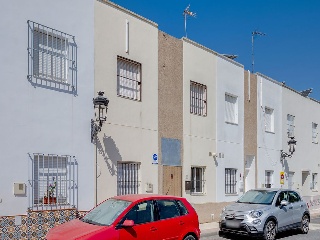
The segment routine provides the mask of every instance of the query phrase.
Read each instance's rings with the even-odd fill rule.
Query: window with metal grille
[[[312,142],[314,143],[318,143],[318,124],[314,123],[312,123]]]
[[[226,93],[225,96],[225,122],[235,124],[239,123],[238,122],[238,98],[235,96]]]
[[[191,167],[191,193],[202,194],[204,193],[205,183],[204,172],[205,174],[205,167]]]
[[[266,172],[265,170],[265,188],[270,188],[272,187],[273,179],[273,171],[271,171],[267,170]]]
[[[190,113],[191,113],[202,116],[206,116],[207,114],[207,89],[206,85],[201,84],[196,82],[190,81]]]
[[[295,116],[288,114],[287,115],[287,131],[288,137],[294,137],[294,132],[295,126],[294,124]]]
[[[34,154],[32,161],[32,178],[30,182],[32,188],[31,201],[31,207],[35,209],[56,206],[62,207],[65,206],[69,207],[72,206],[76,206],[77,196],[77,164],[75,158],[67,155],[63,156],[55,155]]]
[[[266,107],[265,108],[265,131],[268,132],[274,132],[274,110],[270,108]]]
[[[68,83],[74,85],[75,83],[77,63],[76,61],[77,49],[74,36],[65,33],[28,20],[28,44],[29,64],[28,77],[30,81],[33,78],[44,80],[48,80],[63,83]]]
[[[237,182],[236,177],[237,169],[231,168],[226,168],[225,171],[225,193],[228,194],[235,194],[237,193],[236,186]]]
[[[117,164],[118,181],[117,179],[117,195],[133,194],[137,194],[141,191],[139,191],[140,187],[140,163],[133,162],[125,163],[121,162]]]
[[[117,59],[117,92],[118,96],[120,96],[131,99],[140,101],[141,99],[141,64],[137,62],[118,56]]]
[[[312,173],[312,180],[310,188],[313,190],[317,190],[317,182],[318,174],[316,173]]]

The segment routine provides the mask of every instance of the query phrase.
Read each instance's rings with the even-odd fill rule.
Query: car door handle
[[[155,232],[153,231],[157,231],[157,228],[156,227],[152,227],[151,226],[150,231]]]
[[[289,207],[289,209],[293,209],[293,207]]]
[[[184,225],[184,222],[182,221],[179,222],[180,225]]]

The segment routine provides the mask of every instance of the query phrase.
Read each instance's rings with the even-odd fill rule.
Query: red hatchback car
[[[76,219],[53,228],[47,234],[46,239],[50,240],[63,239],[93,239],[124,240],[138,239],[145,240],[161,240],[165,239],[190,240],[196,240],[200,239],[200,233],[198,216],[194,209],[186,199],[181,197],[144,194],[145,195],[126,195],[113,197],[103,202],[89,212],[81,219]]]

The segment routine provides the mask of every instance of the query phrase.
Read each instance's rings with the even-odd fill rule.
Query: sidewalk
[[[217,222],[212,222],[208,223],[204,223],[200,224],[201,236],[203,237],[207,236],[218,235],[219,229],[219,223]]]
[[[200,224],[201,236],[206,237],[204,236],[209,236],[218,235],[219,231],[219,223],[217,222],[211,222],[209,223],[204,223]],[[311,218],[320,217],[320,208],[318,209],[316,209],[310,210]]]

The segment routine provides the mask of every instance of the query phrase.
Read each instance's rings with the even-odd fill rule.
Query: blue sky
[[[187,22],[188,38],[220,53],[239,55],[236,61],[244,65],[245,69],[251,70],[252,57],[251,52],[251,33],[255,30],[266,33],[266,36],[258,37],[254,40],[255,58],[254,72],[259,72],[281,82],[285,81],[287,85],[298,91],[313,88],[310,97],[320,100],[320,0],[314,0],[164,0],[160,1],[144,0],[112,0],[113,2],[159,24],[159,29],[177,38],[185,37],[183,11],[190,3],[190,10],[197,14],[196,18],[188,18]]]

